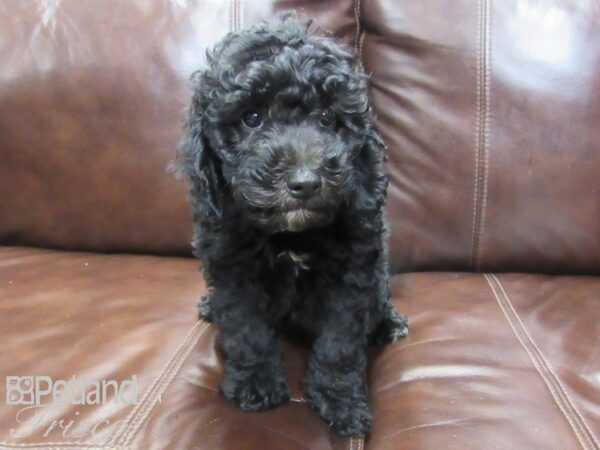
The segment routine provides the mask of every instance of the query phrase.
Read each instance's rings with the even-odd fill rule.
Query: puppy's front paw
[[[208,322],[212,322],[212,311],[210,301],[210,295],[208,294],[203,296],[200,301],[197,305],[199,317],[199,319]]]
[[[248,411],[257,411],[270,409],[289,400],[290,398],[290,393],[284,371],[270,371],[267,369],[262,372],[258,370],[250,374],[245,371],[241,373],[232,370],[226,371],[225,376],[221,384],[220,389],[221,394],[227,399],[238,406],[243,410]]]
[[[339,434],[343,436],[356,437],[364,436],[368,434],[371,426],[372,416],[364,397],[360,396],[351,396],[344,398],[342,396],[336,397],[331,396],[326,388],[305,383],[303,387],[305,396],[311,407]]]
[[[392,309],[387,317],[386,316],[369,337],[369,345],[380,346],[394,342],[408,335],[409,333],[407,317],[397,312],[396,310]]]

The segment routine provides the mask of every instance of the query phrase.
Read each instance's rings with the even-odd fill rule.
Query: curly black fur
[[[290,399],[279,339],[280,331],[295,331],[306,337],[312,345],[308,369],[302,387],[309,404],[340,434],[354,436],[367,434],[371,421],[364,382],[367,343],[383,344],[407,335],[406,319],[394,310],[389,299],[385,221],[382,213],[387,183],[383,143],[373,125],[365,78],[352,55],[330,37],[312,33],[292,15],[286,15],[276,25],[263,24],[227,35],[208,55],[208,68],[193,75],[194,89],[186,132],[181,148],[183,169],[190,180],[195,229],[194,252],[201,259],[210,294],[199,305],[201,315],[219,326],[219,342],[225,357],[225,374],[219,391],[244,410],[263,410]],[[315,182],[299,197],[291,181],[308,177]]]

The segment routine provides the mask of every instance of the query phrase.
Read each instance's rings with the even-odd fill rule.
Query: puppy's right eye
[[[257,111],[247,111],[242,117],[242,122],[246,127],[251,128],[258,128],[263,125],[263,121],[262,114]]]

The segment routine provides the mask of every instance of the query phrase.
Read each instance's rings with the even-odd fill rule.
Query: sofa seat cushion
[[[179,448],[184,449],[347,448],[359,441],[337,438],[300,398],[297,388],[305,360],[298,351],[285,352],[292,383],[296,387],[293,401],[286,406],[262,413],[245,413],[226,403],[217,392],[221,371],[221,358],[216,349],[214,327],[197,320],[196,305],[205,288],[195,259],[65,252],[0,246],[0,398],[3,402],[0,412],[0,448],[26,448],[145,449]],[[130,380],[135,374],[137,387],[135,404],[126,396],[117,404],[112,397],[104,404],[70,405],[53,401],[49,395],[40,397],[40,405],[8,404],[29,400],[25,394],[7,398],[7,376],[50,377],[53,381],[77,379],[120,382]],[[28,387],[19,381],[23,393]],[[13,386],[8,394],[16,395]],[[42,391],[48,385],[41,382]]]
[[[553,449],[600,449],[600,277],[555,277],[515,274],[491,275],[440,273],[399,275],[393,279],[393,292],[396,306],[410,317],[410,335],[405,340],[386,348],[371,360],[370,396],[375,415],[373,432],[367,447],[375,449]]]
[[[55,381],[84,376],[96,380],[129,380],[136,375],[136,404],[112,402],[87,405],[60,404],[45,398],[40,406],[4,404],[0,411],[0,448],[171,449],[396,449],[479,448],[502,449],[598,449],[600,416],[600,355],[597,351],[600,317],[600,279],[589,277],[548,277],[525,275],[409,274],[393,277],[393,296],[399,309],[410,316],[411,336],[372,354],[369,373],[370,399],[375,416],[373,432],[368,440],[338,438],[307,406],[298,387],[306,365],[306,352],[287,344],[285,354],[293,401],[272,411],[246,413],[225,402],[217,393],[223,359],[217,347],[215,326],[196,320],[195,304],[205,289],[194,259],[79,253],[0,247],[0,330],[3,344],[0,353],[0,397],[9,401],[5,376],[49,376]]]

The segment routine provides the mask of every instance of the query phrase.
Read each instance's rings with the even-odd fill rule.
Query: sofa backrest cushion
[[[189,76],[205,63],[205,50],[227,32],[276,15],[279,11],[295,8],[353,45],[357,34],[356,15],[353,3],[341,0],[323,2],[316,0],[242,2],[235,0],[192,1],[66,0],[59,2],[27,2],[8,0],[0,10],[0,245],[29,245],[78,250],[175,254],[191,252],[191,215],[187,200],[187,186],[167,170],[176,152],[191,94]]]
[[[345,0],[216,0],[201,2],[107,0],[102,2],[71,0],[35,4],[8,0],[0,13],[0,243],[115,252],[188,253],[191,228],[186,186],[167,171],[182,132],[185,109],[190,97],[189,75],[204,64],[205,49],[227,32],[294,8],[357,48],[365,69],[372,74],[372,96],[380,128],[389,148],[390,183],[388,213],[391,225],[390,257],[392,270],[485,270],[588,273],[600,273],[600,27],[600,7],[593,2],[539,1]]]
[[[372,73],[372,95],[379,118],[379,126],[389,146],[390,187],[388,216],[391,222],[392,269],[399,270],[441,270],[522,271],[571,273],[600,272],[600,26],[600,4],[593,2],[514,0],[474,2],[470,0],[362,0],[360,49],[365,69]]]

